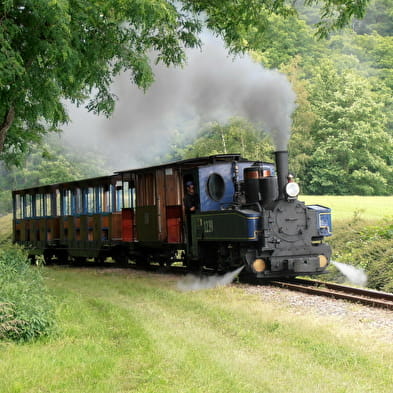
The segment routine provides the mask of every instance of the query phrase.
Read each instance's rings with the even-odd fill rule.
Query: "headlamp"
[[[298,196],[300,191],[299,185],[295,182],[288,182],[285,187],[285,191],[288,197],[294,198]]]

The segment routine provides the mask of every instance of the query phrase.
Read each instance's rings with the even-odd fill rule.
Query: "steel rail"
[[[393,310],[393,294],[371,290],[351,287],[343,285],[313,280],[294,279],[292,280],[285,280],[281,281],[277,280],[269,282],[273,285],[292,290],[316,295],[329,297],[337,299],[341,299],[374,307]]]

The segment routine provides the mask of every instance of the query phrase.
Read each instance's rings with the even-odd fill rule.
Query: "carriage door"
[[[156,201],[158,225],[158,237],[160,241],[168,243],[181,243],[182,239],[182,216],[181,193],[180,178],[177,169],[173,167],[156,168]]]
[[[154,242],[159,240],[159,228],[158,215],[159,215],[156,196],[155,172],[146,172],[137,174],[136,201],[136,211],[137,233],[137,238],[139,241]]]
[[[182,184],[178,169],[174,167],[169,167],[164,169],[164,185],[166,200],[165,209],[166,221],[165,219],[166,229],[166,237],[168,243],[181,243],[183,240],[182,225],[183,221],[182,218],[183,214],[182,199]]]

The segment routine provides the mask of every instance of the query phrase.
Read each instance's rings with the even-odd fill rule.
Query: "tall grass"
[[[9,245],[3,245],[0,251],[0,339],[8,339],[20,341],[26,341],[46,335],[51,332],[54,326],[54,309],[47,291],[45,287],[41,273],[38,267],[34,268],[31,266],[27,258],[27,254],[21,247]]]

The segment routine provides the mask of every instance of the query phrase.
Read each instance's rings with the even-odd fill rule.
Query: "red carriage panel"
[[[134,227],[135,224],[134,219],[134,210],[131,208],[124,208],[122,211],[122,240],[128,242],[132,242],[135,240]]]

